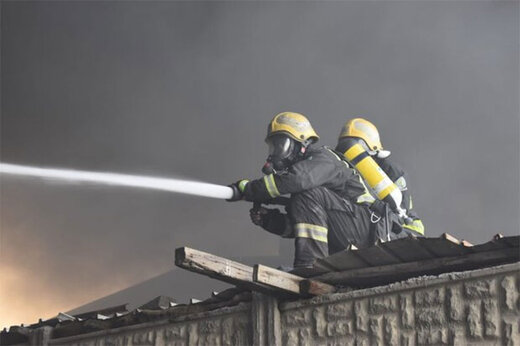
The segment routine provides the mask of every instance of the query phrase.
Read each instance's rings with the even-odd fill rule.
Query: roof
[[[53,338],[60,338],[116,328],[161,320],[172,320],[184,316],[206,312],[224,307],[231,307],[251,300],[251,292],[236,288],[232,288],[219,293],[213,292],[212,297],[200,302],[185,304],[176,304],[171,297],[160,296],[132,311],[127,311],[127,305],[121,305],[97,311],[93,311],[73,316],[60,312],[57,317],[27,326],[13,326],[0,332],[0,345],[10,345],[27,342],[29,333],[35,329],[46,326],[54,327]]]
[[[312,278],[306,281],[311,283],[315,280],[336,286],[361,287],[369,287],[404,280],[412,277],[475,269],[508,263],[518,262],[520,258],[519,244],[520,236],[504,237],[498,233],[490,242],[474,246],[467,241],[459,240],[447,234],[443,234],[440,238],[406,238],[377,244],[369,248],[359,249],[352,247],[328,257],[317,260],[312,271]],[[212,297],[201,302],[193,301],[189,304],[176,304],[174,299],[164,296],[157,297],[135,309],[128,312],[128,305],[120,305],[74,315],[64,313],[60,313],[54,318],[27,326],[14,326],[0,333],[0,345],[8,345],[26,342],[31,330],[45,326],[54,327],[53,338],[60,338],[166,319],[172,321],[180,317],[209,311],[225,307],[231,307],[251,300],[251,293],[246,289],[236,287],[217,293],[213,293]]]
[[[310,273],[313,279],[337,286],[366,287],[385,284],[423,275],[436,275],[442,273],[454,271],[462,271],[487,267],[502,264],[520,261],[519,236],[509,236],[505,237],[500,234],[495,235],[490,242],[474,246],[465,240],[459,240],[445,233],[440,238],[422,238],[410,237],[382,243],[363,249],[358,249],[351,247],[326,258],[318,259]]]
[[[70,315],[75,315],[91,311],[97,311],[106,307],[119,305],[128,304],[127,309],[132,310],[138,308],[152,298],[158,296],[166,296],[173,297],[177,303],[184,303],[188,302],[193,298],[198,298],[202,300],[208,297],[210,290],[221,291],[233,287],[220,281],[214,280],[200,275],[196,275],[180,268],[174,267],[168,271],[136,284],[105,296],[99,298],[64,312]],[[287,244],[288,249],[280,249],[280,255],[266,256],[255,256],[237,257],[236,260],[247,263],[261,263],[276,266],[277,263],[284,263],[289,261],[290,257],[286,255],[282,256],[282,252],[289,253],[292,246],[289,241]]]

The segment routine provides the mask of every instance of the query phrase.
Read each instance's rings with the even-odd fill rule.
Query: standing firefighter
[[[344,249],[351,244],[360,247],[368,246],[371,242],[369,235],[370,219],[371,212],[367,205],[356,203],[357,198],[365,194],[366,190],[357,172],[339,155],[327,147],[313,147],[319,138],[306,117],[298,113],[284,112],[275,116],[268,126],[266,141],[269,149],[269,155],[263,169],[264,177],[256,180],[241,180],[231,185],[235,192],[230,201],[242,200],[265,203],[282,195],[290,195],[285,214],[276,209],[257,207],[251,209],[251,221],[268,231],[282,237],[295,239],[295,251],[294,268],[310,267],[316,258],[320,258]]]
[[[390,219],[399,220],[396,228],[395,222],[387,223],[395,226],[391,227],[398,235],[387,229],[387,235],[392,238],[410,235],[419,236],[424,236],[424,225],[413,209],[412,197],[407,185],[406,174],[403,169],[389,159],[390,152],[383,149],[377,128],[370,122],[362,118],[355,118],[348,121],[342,128],[336,148],[338,152],[343,153],[348,162],[359,171],[372,191],[372,195],[368,194],[360,198],[360,202],[371,205],[378,219],[386,220]],[[390,208],[390,215],[387,213]]]

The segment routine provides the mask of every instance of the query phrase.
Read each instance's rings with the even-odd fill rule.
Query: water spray
[[[71,182],[100,184],[118,186],[159,190],[198,196],[221,199],[230,199],[233,194],[233,190],[227,186],[191,181],[176,179],[132,175],[113,173],[97,172],[35,167],[10,164],[4,163],[0,163],[0,174],[6,174],[13,175],[65,181]]]

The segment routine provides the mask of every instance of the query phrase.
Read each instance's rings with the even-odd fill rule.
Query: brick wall
[[[171,320],[154,322],[60,339],[52,339],[52,328],[38,330],[30,337],[33,345],[57,345],[98,346],[121,345],[284,345],[451,345],[520,345],[520,300],[519,296],[520,278],[520,263],[460,273],[445,274],[437,277],[422,277],[382,287],[339,293],[291,302],[279,302],[273,298],[254,293],[252,302]]]

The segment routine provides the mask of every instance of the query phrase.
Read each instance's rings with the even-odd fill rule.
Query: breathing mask
[[[286,135],[282,134],[270,136],[266,140],[268,147],[268,157],[266,162],[262,169],[262,172],[267,175],[287,168],[297,160],[299,155],[303,154],[301,143],[298,143]]]

